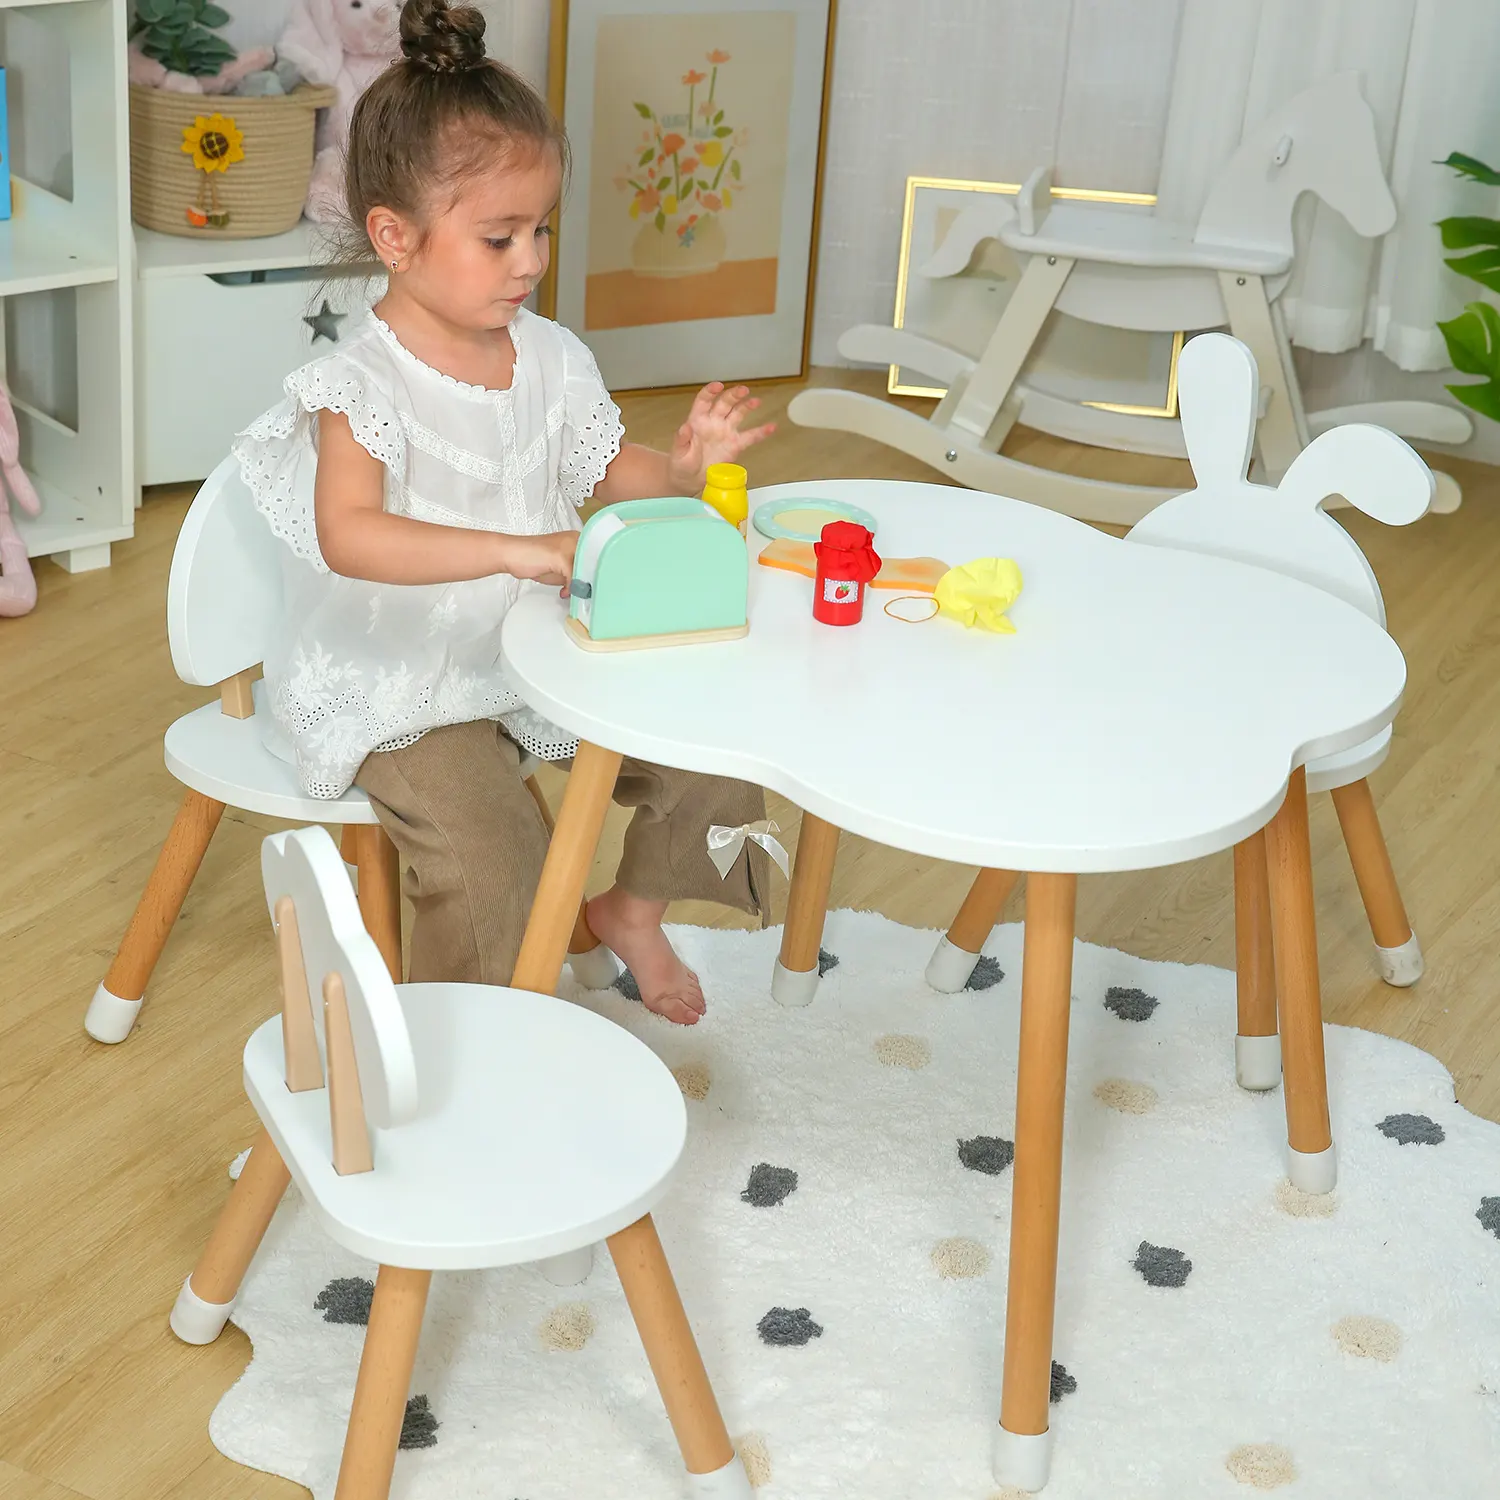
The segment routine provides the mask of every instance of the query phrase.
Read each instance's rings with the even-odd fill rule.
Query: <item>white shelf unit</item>
[[[12,162],[13,217],[0,225],[0,317],[5,335],[4,375],[17,413],[22,459],[44,504],[40,518],[15,517],[32,557],[49,555],[71,572],[108,565],[111,543],[130,537],[134,524],[134,423],[132,414],[130,256],[125,0],[0,0],[0,60],[7,68]],[[39,160],[49,150],[54,154],[50,168]]]

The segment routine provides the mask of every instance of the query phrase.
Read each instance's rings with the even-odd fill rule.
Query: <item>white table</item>
[[[1366,740],[1393,720],[1405,682],[1404,659],[1388,635],[1345,603],[1276,574],[1194,554],[1129,545],[1058,514],[992,495],[901,481],[833,481],[757,490],[751,505],[792,494],[848,499],[877,516],[876,548],[885,556],[933,555],[955,564],[991,555],[1015,558],[1026,581],[1007,637],[940,620],[913,626],[884,615],[878,590],[857,627],[827,628],[811,618],[811,580],[752,565],[749,635],[741,641],[638,653],[587,654],[563,634],[564,604],[552,593],[529,595],[507,617],[501,642],[505,667],[530,704],[581,739],[513,982],[519,988],[554,991],[621,756],[747,779],[779,792],[805,809],[780,968],[815,985],[817,943],[840,828],[918,855],[1028,873],[1004,1384],[995,1477],[1031,1490],[1045,1484],[1069,999],[1077,875],[1158,867],[1223,851],[1265,828],[1292,1175],[1301,1187],[1331,1190],[1335,1162],[1327,1104],[1303,765]]]

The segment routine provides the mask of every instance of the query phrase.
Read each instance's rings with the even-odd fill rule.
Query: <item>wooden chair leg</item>
[[[967,985],[978,957],[1019,878],[1016,872],[981,868],[945,937],[940,939],[926,970],[926,980],[931,987],[943,993],[957,993]]]
[[[97,1041],[114,1043],[124,1040],[134,1025],[146,985],[156,965],[226,806],[188,788],[116,955],[86,1014],[85,1028]]]
[[[1368,781],[1363,779],[1332,791],[1333,801],[1375,942],[1380,971],[1386,982],[1402,988],[1414,984],[1423,972],[1423,959],[1402,899]]]
[[[353,829],[357,871],[358,904],[367,929],[377,945],[393,979],[398,985],[402,981],[401,909],[398,859],[396,849],[383,828],[378,825],[361,825]]]
[[[1234,877],[1237,997],[1236,1076],[1240,1087],[1261,1092],[1276,1087],[1281,1078],[1280,1039],[1277,1028],[1275,972],[1265,834],[1262,830],[1234,848]]]
[[[836,826],[804,811],[796,851],[780,954],[773,972],[772,993],[775,999],[787,1006],[805,1006],[813,1000],[819,980],[819,954],[840,835]]]
[[[205,1344],[216,1338],[227,1321],[245,1273],[258,1248],[290,1181],[290,1173],[268,1132],[262,1126],[194,1270],[183,1287],[171,1316],[171,1327],[186,1343]]]
[[[597,847],[623,756],[585,742],[576,754],[512,978],[512,986],[546,994],[555,993],[577,923],[585,884]]]
[[[389,1495],[432,1272],[382,1265],[378,1272],[335,1493],[335,1500],[384,1500]]]
[[[1269,881],[1290,1157],[1290,1175],[1293,1185],[1310,1194],[1331,1192],[1336,1182],[1336,1156],[1332,1141],[1327,1091],[1305,769],[1299,767],[1292,775],[1283,805],[1266,829]]]
[[[652,1219],[648,1215],[608,1239],[607,1243],[689,1475],[724,1476],[723,1487],[711,1490],[714,1495],[749,1495],[749,1486],[734,1450]]]
[[[1076,875],[1032,874],[1028,876],[1023,964],[1009,1268],[1002,1404],[994,1454],[995,1476],[1000,1482],[1034,1492],[1045,1485],[1050,1463],[1049,1414],[1065,1100],[1077,883]]]

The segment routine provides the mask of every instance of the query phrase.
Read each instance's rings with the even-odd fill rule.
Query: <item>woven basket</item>
[[[180,94],[135,86],[130,87],[130,128],[132,215],[138,225],[167,234],[200,239],[241,239],[277,235],[291,229],[302,216],[313,164],[316,111],[334,104],[335,89],[302,85],[289,94],[271,98]],[[243,157],[223,171],[203,172],[183,149],[185,132],[192,130],[198,118],[226,116],[242,135]],[[213,222],[197,224],[211,213]]]

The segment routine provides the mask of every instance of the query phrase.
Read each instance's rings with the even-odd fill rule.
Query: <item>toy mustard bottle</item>
[[[707,484],[700,498],[744,534],[748,512],[747,471],[743,466],[730,463],[717,463],[707,469]]]

